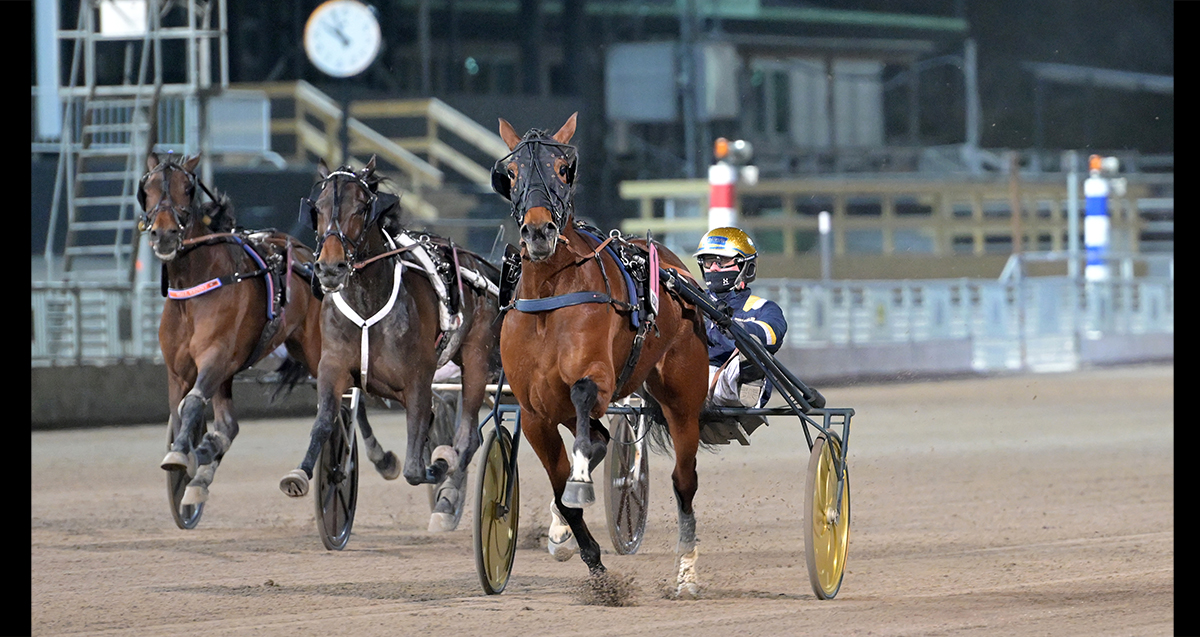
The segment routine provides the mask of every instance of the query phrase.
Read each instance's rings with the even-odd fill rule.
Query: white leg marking
[[[572,468],[569,480],[575,482],[592,483],[590,475],[589,458],[580,451],[577,450],[572,453]]]
[[[552,519],[548,531],[548,550],[555,560],[560,562],[568,560],[575,555],[578,550],[578,544],[569,525],[561,515],[557,506],[552,498],[550,505]]]

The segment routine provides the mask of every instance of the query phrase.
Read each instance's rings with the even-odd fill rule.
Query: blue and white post
[[[1107,179],[1101,176],[1102,158],[1098,155],[1092,155],[1089,159],[1090,176],[1084,182],[1085,205],[1084,234],[1086,256],[1085,279],[1089,281],[1100,281],[1109,279],[1109,269],[1107,259],[1110,243],[1110,222],[1108,210],[1109,185]]]

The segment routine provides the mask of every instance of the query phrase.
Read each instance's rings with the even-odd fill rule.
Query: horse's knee
[[[184,427],[191,427],[201,419],[208,400],[198,393],[191,392],[183,398],[179,407],[180,418]]]

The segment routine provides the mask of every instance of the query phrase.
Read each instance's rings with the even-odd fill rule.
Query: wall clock
[[[315,9],[307,20],[304,32],[304,47],[307,55],[316,68],[326,74],[338,78],[348,78],[363,72],[372,64],[382,47],[381,28],[373,10],[358,0],[326,0]]]

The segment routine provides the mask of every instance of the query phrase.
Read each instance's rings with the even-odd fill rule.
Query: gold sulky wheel
[[[501,593],[508,583],[514,560],[517,541],[519,514],[519,483],[516,463],[509,465],[513,450],[512,435],[502,427],[497,427],[489,433],[482,446],[482,461],[476,477],[476,513],[473,527],[476,568],[484,591],[489,595]],[[513,487],[511,499],[501,511],[510,481]]]
[[[838,593],[844,577],[850,522],[850,484],[846,467],[842,497],[838,507],[838,482],[834,458],[842,456],[840,446],[836,440],[828,441],[823,434],[815,439],[808,466],[805,503],[806,553],[807,567],[812,588],[818,599],[832,599]]]

